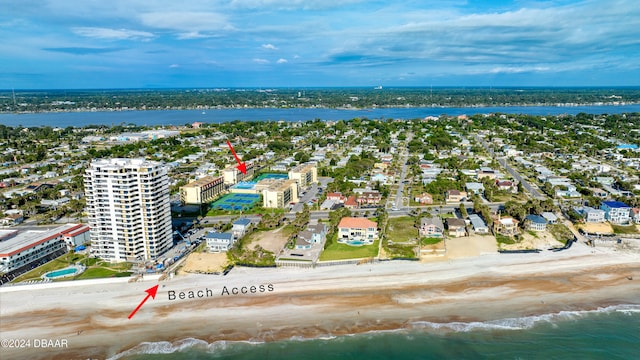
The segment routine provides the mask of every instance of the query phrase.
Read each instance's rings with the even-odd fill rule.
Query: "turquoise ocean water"
[[[358,360],[395,359],[624,359],[640,359],[640,305],[624,305],[589,311],[576,311],[520,318],[507,319],[480,323],[451,323],[447,324],[413,323],[410,329],[401,329],[394,331],[368,333],[308,340],[298,339],[266,343],[216,342],[211,344],[195,339],[185,339],[172,344],[167,342],[144,343],[112,358],[130,360],[155,359],[169,360],[198,359],[249,359],[306,360],[335,359]]]

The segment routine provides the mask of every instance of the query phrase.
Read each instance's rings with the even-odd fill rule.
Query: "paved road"
[[[395,198],[392,199],[392,208],[401,209],[403,204],[402,203],[403,194],[404,186],[404,182],[406,177],[408,153],[408,148],[404,148],[399,150],[399,161],[402,165],[400,173],[400,177],[398,180],[398,187]],[[413,136],[413,133],[407,133],[406,143],[410,142]]]
[[[491,157],[496,159],[501,166],[505,169],[519,182],[523,185],[524,189],[528,191],[535,199],[541,200],[545,200],[547,197],[534,187],[513,168],[508,165],[506,158],[502,157],[500,158],[496,158],[494,151],[484,139],[480,138],[478,134],[474,134],[474,138],[480,143],[491,156]]]
[[[497,158],[497,160],[503,168],[505,168],[516,180],[520,182],[527,191],[536,199],[541,200],[545,200],[547,197],[543,194],[536,188],[534,187],[524,178],[513,168],[508,164],[506,158]]]

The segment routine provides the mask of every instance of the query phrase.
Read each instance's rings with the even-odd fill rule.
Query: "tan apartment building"
[[[256,190],[261,191],[263,196],[263,207],[268,208],[286,208],[290,203],[294,203],[298,201],[298,186],[296,180],[286,179],[264,179],[256,184]]]
[[[221,193],[225,188],[223,176],[216,177],[210,176],[205,176],[180,188],[180,199],[183,204],[202,204],[211,201]]]
[[[254,164],[250,162],[246,162],[246,175],[237,169],[237,164],[232,164],[225,168],[222,172],[225,185],[233,185],[239,182],[248,180],[252,178],[254,174]]]
[[[288,173],[289,180],[290,179],[296,180],[301,188],[303,188],[317,182],[317,167],[315,163],[305,163],[297,166],[290,170]]]

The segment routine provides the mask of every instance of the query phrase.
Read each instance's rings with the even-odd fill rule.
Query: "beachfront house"
[[[296,239],[295,248],[298,249],[311,249],[312,246],[316,244],[323,246],[326,239],[327,225],[320,223],[316,223],[308,225],[307,229],[299,233]]]
[[[593,208],[588,206],[579,206],[573,208],[575,212],[582,216],[586,223],[599,223],[605,221],[605,214],[604,210],[598,209]]]
[[[630,216],[631,208],[630,206],[622,202],[618,201],[603,201],[600,208],[605,212],[605,219],[614,224],[625,225],[630,224],[631,220]]]
[[[558,219],[558,217],[552,212],[543,212],[542,211],[541,216],[547,220],[548,224],[556,224]]]
[[[543,216],[532,214],[530,214],[525,217],[525,224],[527,229],[535,231],[546,231],[547,221]]]
[[[247,218],[241,218],[232,223],[232,233],[235,239],[239,239],[240,238],[246,234],[250,228],[251,224],[251,220]]]
[[[519,231],[518,232],[518,227],[519,221],[511,217],[499,217],[493,221],[493,229],[494,233],[502,235],[511,236],[517,235]]]
[[[224,252],[228,251],[235,241],[232,232],[222,232],[224,233],[216,232],[209,232],[206,236],[207,249],[211,252]]]
[[[635,207],[637,208],[631,208],[630,214],[632,221],[637,224],[640,224],[640,208]]]
[[[468,217],[471,224],[474,232],[477,233],[481,234],[485,234],[489,232],[489,228],[488,227],[481,217],[477,214],[470,214]]]
[[[449,236],[454,237],[461,237],[466,235],[466,224],[464,220],[463,219],[455,218],[448,218],[444,221],[446,221],[446,228],[447,226]]]
[[[373,243],[378,237],[377,223],[365,218],[346,217],[341,219],[340,223],[338,225],[338,242],[353,245],[373,244]]]
[[[444,232],[444,227],[443,223],[441,219],[437,217],[426,217],[421,219],[421,222],[419,230],[419,235],[429,237],[442,237]]]

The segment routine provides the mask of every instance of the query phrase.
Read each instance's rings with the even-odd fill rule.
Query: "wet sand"
[[[145,290],[155,285],[153,281],[51,288],[43,285],[36,289],[0,288],[0,338],[5,339],[32,339],[32,346],[20,349],[0,349],[2,359],[67,359],[108,358],[144,342],[178,342],[188,337],[208,341],[273,341],[295,337],[310,338],[348,334],[377,330],[412,329],[423,322],[436,323],[483,321],[555,313],[560,311],[589,310],[616,304],[640,304],[640,255],[591,249],[577,244],[572,249],[557,253],[493,255],[428,263],[398,262],[305,269],[262,269],[236,268],[227,276],[189,274],[161,282],[156,298],[148,300],[130,321],[127,317],[146,295]],[[33,339],[66,339],[68,348],[35,348]],[[181,290],[187,297],[192,290],[195,299],[179,299]],[[170,301],[171,290],[176,298]]]

